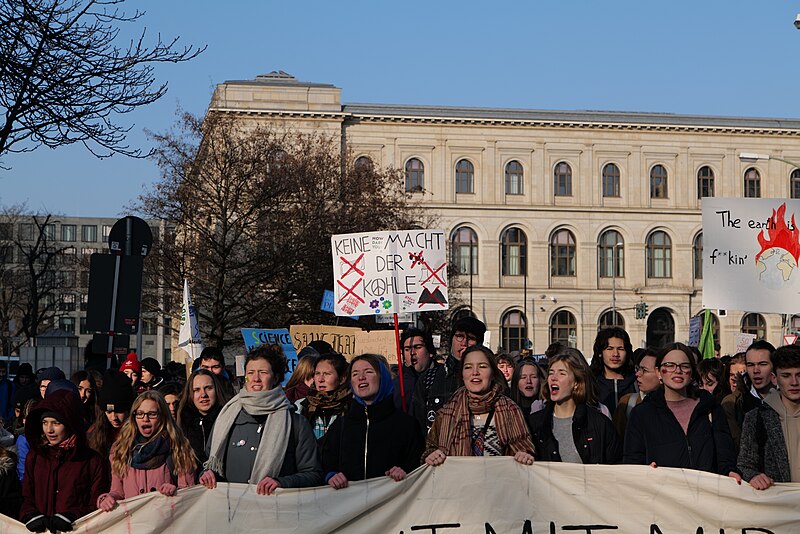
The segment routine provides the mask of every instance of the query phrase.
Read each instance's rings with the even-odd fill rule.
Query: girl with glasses
[[[655,365],[661,385],[632,410],[626,431],[623,462],[633,464],[648,464],[652,467],[660,466],[693,469],[727,475],[741,483],[741,478],[737,470],[734,447],[724,413],[711,394],[696,385],[699,375],[691,349],[680,343],[671,343],[658,352]]]
[[[156,491],[168,496],[174,495],[177,489],[195,485],[195,460],[193,451],[188,441],[169,413],[169,409],[162,395],[156,391],[146,391],[135,399],[129,418],[125,422],[113,447],[110,455],[112,476],[110,491],[100,496],[97,501],[97,506],[104,511],[111,511],[118,501],[147,492]]]

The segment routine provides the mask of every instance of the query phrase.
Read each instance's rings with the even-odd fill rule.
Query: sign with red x
[[[331,241],[334,272],[335,301],[334,312],[340,316],[385,315],[397,313],[419,312],[448,309],[448,295],[446,241],[444,232],[440,230],[410,230],[334,235]]]

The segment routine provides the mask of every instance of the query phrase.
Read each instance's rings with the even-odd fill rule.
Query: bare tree
[[[154,102],[163,96],[167,89],[166,83],[156,84],[154,64],[184,62],[203,51],[192,46],[178,47],[178,37],[164,42],[158,36],[151,45],[146,43],[146,28],[126,44],[120,34],[120,26],[139,23],[144,12],[125,13],[120,7],[124,0],[4,0],[0,5],[0,104],[3,115],[0,125],[0,158],[8,152],[30,151],[41,145],[53,147],[80,142],[96,156],[103,158],[116,152],[136,157],[147,155],[125,143],[130,127],[116,122],[117,116]]]
[[[284,327],[295,322],[327,322],[333,319],[319,310],[323,290],[333,288],[330,242],[332,234],[408,228],[427,224],[420,209],[404,190],[404,176],[400,171],[367,165],[349,165],[350,155],[341,155],[340,140],[321,135],[282,132],[213,114],[203,119],[184,114],[177,131],[155,136],[159,146],[156,153],[163,176],[153,189],[142,196],[134,208],[148,217],[165,220],[177,230],[174,239],[160,239],[147,261],[147,269],[178,295],[185,277],[189,278],[204,337],[210,345],[241,344],[239,329],[246,326]],[[156,281],[145,284],[155,288]]]
[[[72,269],[77,267],[76,254],[69,254],[70,247],[57,242],[55,232],[55,220],[52,214],[34,215],[24,215],[24,207],[16,206],[5,210],[0,219],[0,304],[0,339],[5,354],[11,354],[45,330],[55,325],[67,306],[75,304],[75,295],[71,293],[72,303],[63,301],[63,295],[69,295],[69,286],[74,283],[75,273]]]

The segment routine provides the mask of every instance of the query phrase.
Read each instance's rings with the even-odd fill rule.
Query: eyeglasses
[[[142,412],[144,411],[134,411],[134,415],[136,419],[144,419],[146,418],[150,420],[156,419],[159,417],[159,413],[156,411]]]
[[[666,362],[661,364],[662,370],[672,373],[679,369],[682,373],[686,373],[691,372],[692,368],[690,363],[682,363],[678,364],[673,362]]]
[[[647,373],[654,372],[654,370],[648,369],[646,367],[640,366],[635,366],[635,372],[638,373],[646,374]]]
[[[457,333],[453,336],[456,341],[462,342],[466,339],[471,342],[477,343],[477,338],[475,335],[471,334],[459,333]]]

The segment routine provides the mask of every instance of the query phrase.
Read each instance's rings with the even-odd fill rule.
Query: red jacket
[[[23,522],[38,514],[50,516],[60,513],[79,518],[95,510],[98,497],[109,489],[109,463],[87,445],[80,400],[72,391],[59,390],[46,397],[27,417],[25,434],[32,447],[26,459],[23,483],[23,502],[20,514]],[[41,420],[45,412],[56,413],[58,418],[76,437],[74,446],[67,448],[48,446],[43,438]]]

